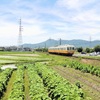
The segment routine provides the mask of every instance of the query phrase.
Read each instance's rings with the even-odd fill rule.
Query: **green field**
[[[96,59],[91,61],[91,60],[86,59],[88,60],[81,58],[83,57],[76,58],[58,55],[51,55],[47,53],[37,52],[0,52],[0,67],[2,67],[4,65],[9,65],[13,64],[18,67],[16,68],[18,69],[12,69],[8,68],[4,70],[0,70],[0,94],[1,100],[99,100],[100,98],[100,94],[99,96],[100,90],[100,63],[99,58],[97,61]]]

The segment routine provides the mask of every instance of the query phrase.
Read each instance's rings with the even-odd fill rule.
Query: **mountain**
[[[60,45],[60,42],[63,46],[63,44],[67,44],[74,45],[76,47],[81,47],[86,48],[87,47],[91,47],[91,48],[97,45],[100,45],[100,40],[91,41],[90,43],[90,41],[75,39],[77,40],[59,40],[49,39],[45,41],[40,43],[34,44],[26,44],[28,43],[24,44],[23,43],[23,47],[36,48],[40,48],[47,47],[48,49],[48,47]]]

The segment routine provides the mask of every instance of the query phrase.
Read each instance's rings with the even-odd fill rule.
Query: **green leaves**
[[[85,73],[91,73],[92,74],[100,77],[100,68],[95,66],[90,65],[81,63],[78,61],[74,60],[70,59],[72,60],[66,59],[66,61],[60,61],[55,63],[64,67],[69,67],[73,68],[77,70],[79,70]]]
[[[91,65],[83,64],[77,61],[69,61],[68,63],[70,67],[74,68],[78,70],[82,70],[80,71],[87,73],[91,73],[92,74],[100,77],[100,68],[96,67]]]
[[[9,79],[11,75],[13,70],[11,69],[6,69],[0,73],[0,98],[2,96],[4,91],[6,90],[6,86]]]
[[[23,80],[24,76],[24,71],[22,70],[24,70],[22,66],[19,66],[18,71],[17,69],[16,79],[13,84],[12,90],[9,96],[8,100],[24,100],[24,78]]]
[[[28,75],[30,83],[29,89],[30,93],[29,93],[32,100],[51,100],[49,96],[48,98],[48,93],[45,87],[44,86],[43,81],[39,76],[37,73],[35,68],[34,65],[28,65]]]
[[[27,67],[24,68],[24,65],[19,66],[16,73],[16,78],[14,82],[13,83],[12,89],[10,94],[8,98],[8,100],[23,100],[25,99],[25,95],[24,93],[25,91],[24,76],[25,78],[24,73],[24,69],[28,71],[27,72],[29,83],[29,95],[31,99],[32,100],[82,100],[84,96],[84,94],[81,89],[82,88],[78,88],[79,84],[77,84],[78,86],[70,84],[67,80],[62,77],[54,71],[51,69],[46,65],[42,63],[37,63],[35,64],[26,64]],[[6,85],[6,83],[4,82],[0,82],[0,95],[2,95],[3,90]],[[10,75],[6,73],[4,74],[7,75],[7,79],[9,80]],[[3,80],[4,80],[4,78],[0,78]],[[74,62],[73,65],[75,65]]]
[[[82,90],[77,87],[78,86],[72,85],[63,78],[58,74],[53,71],[52,69],[48,68],[47,67],[47,66],[40,63],[37,63],[35,67],[40,76],[43,80],[44,85],[47,87],[49,93],[49,97],[50,96],[52,100],[79,100],[83,99],[83,95],[80,94],[83,94]]]

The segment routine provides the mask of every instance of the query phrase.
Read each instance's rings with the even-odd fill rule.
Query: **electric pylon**
[[[19,52],[21,50],[23,50],[22,41],[22,27],[21,23],[21,19],[20,17],[19,24],[19,30],[18,43],[18,48]]]

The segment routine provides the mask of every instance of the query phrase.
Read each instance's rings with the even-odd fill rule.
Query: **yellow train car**
[[[60,46],[53,47],[49,47],[48,50],[49,53],[57,54],[61,54],[71,56],[74,54],[75,50],[75,46],[73,45],[58,45]]]

